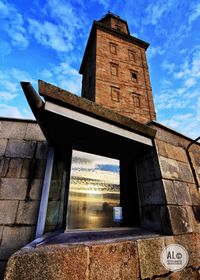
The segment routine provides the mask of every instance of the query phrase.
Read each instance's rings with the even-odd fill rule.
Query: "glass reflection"
[[[89,229],[115,227],[119,225],[119,219],[117,220],[112,214],[116,212],[114,207],[120,206],[120,196],[119,173],[119,161],[117,160],[95,155],[77,151],[74,150],[72,157],[71,173],[69,195],[68,200],[67,223],[67,229]]]

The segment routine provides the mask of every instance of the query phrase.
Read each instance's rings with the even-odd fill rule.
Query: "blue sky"
[[[8,1],[0,0],[0,116],[27,118],[33,118],[19,84],[20,80],[30,81],[37,91],[37,80],[41,79],[61,87],[79,95],[81,90],[81,77],[78,73],[83,54],[93,19],[99,20],[109,10],[128,21],[130,31],[132,35],[150,43],[147,55],[154,98],[158,121],[182,133],[194,138],[200,135],[200,4],[199,0],[184,1],[180,0],[170,0],[166,1],[160,0],[117,1],[105,0],[90,0],[86,1],[80,0],[73,1],[55,0],[35,0],[31,1],[19,0]]]

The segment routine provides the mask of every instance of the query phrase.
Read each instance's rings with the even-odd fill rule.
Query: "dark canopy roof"
[[[32,110],[43,132],[50,144],[55,147],[60,151],[65,153],[68,147],[95,153],[99,153],[103,155],[119,158],[130,152],[130,148],[134,142],[135,148],[131,150],[133,154],[135,154],[145,147],[152,146],[152,140],[156,134],[155,130],[147,126],[94,103],[95,102],[90,101],[54,86],[43,81],[39,81],[39,93],[44,98],[44,102],[41,98],[34,90],[30,83],[26,82],[21,83],[27,99]]]

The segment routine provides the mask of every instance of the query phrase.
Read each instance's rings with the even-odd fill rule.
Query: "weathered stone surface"
[[[158,153],[162,156],[173,159],[175,159],[175,160],[187,163],[188,161],[188,159],[185,151],[182,147],[178,147],[167,143],[162,141],[156,140],[156,144],[158,151]]]
[[[163,180],[163,184],[166,197],[167,204],[177,204],[177,202],[175,194],[174,186],[173,181],[169,180]]]
[[[139,268],[137,251],[137,247],[135,242],[125,242],[121,243],[105,244],[98,245],[94,245],[89,247],[90,262],[89,269],[89,279],[92,280],[94,279],[99,280],[105,279],[104,280],[114,279],[113,280],[118,279],[122,280],[129,279],[138,279],[139,275]]]
[[[180,171],[179,176],[181,181],[190,183],[194,183],[194,180],[191,169],[189,165],[189,164],[179,162],[178,164],[179,166],[179,173]]]
[[[34,174],[34,178],[40,179],[44,177],[46,165],[46,160],[41,159],[37,159],[35,163],[35,168],[36,166]]]
[[[25,179],[6,178],[1,178],[0,181],[0,199],[7,199],[14,200],[19,199],[24,200],[26,196],[27,184],[27,180]]]
[[[137,167],[138,173],[138,178],[139,182],[148,182],[153,180],[160,179],[161,177],[161,175],[158,161],[156,157],[155,158],[151,158],[147,160],[143,161],[139,163],[138,163]]]
[[[197,166],[194,167],[195,172],[197,179],[199,187],[200,185],[200,166],[197,167]]]
[[[163,141],[175,146],[186,148],[190,142],[189,139],[184,138],[183,136],[176,133],[171,132],[164,126],[160,127],[160,125],[155,123],[151,126],[151,127],[156,129],[157,133],[156,134],[156,139]]]
[[[199,275],[198,271],[194,271],[190,268],[186,268],[180,271],[171,273],[167,276],[153,278],[156,280],[165,280],[163,279],[168,280],[198,280],[200,279],[200,275]]]
[[[36,146],[36,141],[32,141],[18,140],[12,139],[14,140],[9,139],[6,151],[6,157],[13,157],[28,158],[32,158],[34,154]]]
[[[8,140],[6,139],[0,139],[0,156],[3,156],[5,153]]]
[[[200,166],[200,153],[199,148],[200,147],[196,148],[197,149],[193,151],[189,150],[189,153],[192,160],[193,165],[196,166]],[[191,148],[195,147],[194,146],[193,144]]]
[[[20,177],[23,178],[28,178],[30,175],[31,171],[31,167],[32,159],[23,159],[23,161],[22,166],[21,173]]]
[[[143,203],[146,204],[163,204],[166,202],[165,197],[164,191],[163,189],[163,185],[161,180],[156,180],[158,181],[147,182],[149,183],[144,183],[142,184],[143,192]]]
[[[34,179],[32,183],[30,193],[29,192],[30,199],[35,200],[40,200],[41,196],[42,188],[43,184],[43,180],[41,179]]]
[[[18,205],[18,201],[0,200],[0,224],[5,224],[3,225],[10,224],[14,224],[17,210]]]
[[[9,121],[1,120],[0,123],[0,134],[1,138],[18,139],[24,139],[27,126],[27,122],[22,122],[24,121],[18,122],[13,120]]]
[[[20,200],[18,209],[17,214],[16,224],[20,224],[35,225],[37,222],[39,206],[39,201],[21,201]]]
[[[173,181],[174,187],[176,198],[178,205],[190,205],[192,204],[191,200],[190,195],[187,184],[183,182],[178,181],[174,181],[174,183]]]
[[[161,156],[159,158],[161,169],[162,177],[165,179],[171,179],[171,180],[175,179],[179,179],[180,175],[179,176],[180,172],[178,164],[175,160],[166,158]]]
[[[143,240],[139,240],[137,241],[138,247],[139,260],[140,264],[141,277],[142,279],[149,278],[153,277],[155,275],[160,275],[168,272],[162,265],[160,261],[160,257],[161,253],[165,246],[165,242],[164,238],[160,237],[160,238],[149,239]]]
[[[171,223],[169,218],[169,214],[167,206],[161,206],[160,209],[161,224],[162,224],[163,233],[168,234],[172,234],[172,230]]]
[[[1,178],[4,177],[8,176],[7,175],[8,170],[9,166],[10,159],[8,158],[4,158],[6,157],[2,158],[1,163]]]
[[[0,244],[1,242],[3,231],[4,226],[0,225]]]
[[[2,173],[4,165],[5,159],[4,157],[0,157],[0,177],[2,177]]]
[[[189,257],[189,259],[188,266],[192,266],[196,267],[200,266],[200,234],[198,233],[192,233],[194,234],[189,234],[179,235],[174,237],[176,243],[181,245],[187,250]]]
[[[41,142],[37,142],[36,158],[41,159],[46,159],[47,157],[48,150],[49,146],[48,146],[47,142],[43,142],[45,141]]]
[[[162,224],[161,219],[160,210],[160,206],[154,205],[150,205],[142,207],[142,226],[147,229],[154,231],[163,232]]]
[[[46,140],[41,130],[41,129],[37,123],[28,123],[26,131],[25,138],[27,140],[33,140],[33,139],[37,141],[44,141]]]
[[[9,165],[7,171],[6,177],[17,178],[19,178],[21,174],[22,165],[23,161],[21,158],[11,158],[9,162]]]
[[[21,226],[22,227],[12,226],[5,226],[3,232],[2,242],[1,244],[2,248],[12,248],[16,250],[20,248],[28,243],[33,239],[35,227]]]
[[[162,177],[165,179],[178,180],[185,182],[192,183],[194,183],[193,174],[192,176],[191,170],[189,164],[181,162],[179,162],[175,160],[166,158],[162,156],[159,156],[159,160],[161,168]]]
[[[173,232],[176,236],[176,234],[187,233],[192,232],[192,228],[190,219],[186,207],[176,206],[168,206],[169,215]]]
[[[47,279],[56,280],[88,280],[88,265],[89,260],[88,251],[85,247],[81,246],[77,247],[73,246],[59,245],[55,246],[50,246],[40,247],[34,250],[23,250],[18,252],[12,256],[8,263],[5,280],[12,280],[16,279],[25,280],[43,280]]]
[[[193,233],[194,232],[200,232],[200,226],[198,231],[198,223],[195,217],[195,215],[193,207],[194,207],[196,206],[191,207],[193,206],[186,206],[187,211],[189,218]]]

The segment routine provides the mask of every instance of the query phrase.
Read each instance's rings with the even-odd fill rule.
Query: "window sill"
[[[86,230],[68,230],[64,232],[59,232],[61,231],[46,234],[42,237],[35,240],[23,248],[30,248],[37,247],[43,245],[67,244],[75,244],[96,243],[101,243],[123,241],[143,239],[148,238],[157,237],[161,236],[160,234],[148,231],[144,229],[138,227],[136,228],[108,228],[104,229]]]

